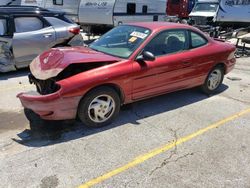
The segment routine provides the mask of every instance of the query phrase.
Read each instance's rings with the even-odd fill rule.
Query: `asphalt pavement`
[[[21,70],[0,75],[0,175],[0,187],[42,187],[86,187],[90,186],[103,188],[136,187],[145,188],[164,187],[250,187],[250,68],[250,57],[237,58],[237,64],[234,70],[225,76],[224,83],[216,95],[206,96],[196,88],[172,93],[124,106],[118,118],[112,125],[99,129],[88,129],[78,122],[57,122],[45,128],[39,128],[34,125],[30,125],[23,112],[22,107],[16,96],[20,92],[36,89],[29,84],[27,79],[28,69]],[[44,123],[38,121],[36,125]]]

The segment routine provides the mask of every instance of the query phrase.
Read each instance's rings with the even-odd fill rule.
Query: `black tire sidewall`
[[[90,128],[97,128],[105,126],[109,124],[116,118],[119,113],[120,109],[120,104],[121,104],[119,95],[118,94],[115,90],[110,87],[102,86],[104,87],[101,87],[94,89],[88,93],[85,97],[83,97],[79,104],[78,110],[77,114],[79,119],[84,123],[84,125]],[[90,104],[94,99],[95,98],[101,95],[108,95],[113,98],[113,99],[115,103],[115,110],[112,116],[106,121],[101,123],[97,123],[91,120],[88,114],[88,109]]]

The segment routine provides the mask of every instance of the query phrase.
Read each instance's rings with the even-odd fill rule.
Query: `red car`
[[[32,61],[30,66],[31,74],[29,76],[30,82],[35,84],[37,88],[37,94],[25,93],[20,93],[18,96],[24,108],[31,109],[43,119],[50,120],[62,120],[79,118],[86,125],[92,127],[100,127],[109,124],[118,115],[121,105],[167,93],[179,90],[200,86],[203,91],[208,94],[213,94],[223,81],[223,76],[233,69],[236,61],[234,57],[235,47],[230,44],[212,39],[204,34],[199,30],[191,26],[173,23],[147,22],[149,23],[136,23],[118,26],[107,33],[87,47],[73,47],[52,49],[45,52]]]

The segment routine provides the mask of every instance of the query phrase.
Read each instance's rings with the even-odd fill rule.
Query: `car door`
[[[190,42],[189,49],[186,54],[186,56],[191,57],[192,61],[193,69],[189,76],[190,80],[188,87],[198,86],[203,84],[208,74],[211,70],[215,64],[217,60],[215,59],[214,48],[214,47],[211,42],[209,42],[207,38],[202,34],[198,32],[190,30],[189,32]]]
[[[15,66],[14,65],[12,51],[11,52],[12,44],[12,28],[8,26],[10,25],[9,22],[10,21],[9,16],[0,16],[0,72],[6,72],[15,70]]]
[[[167,30],[162,32],[155,37],[145,46],[144,51],[149,51],[155,55],[155,61],[146,61],[142,63],[134,62],[134,71],[137,73],[133,80],[133,93],[132,98],[135,100],[142,98],[160,94],[177,90],[187,87],[189,83],[189,79],[195,71],[194,65],[192,61],[192,57],[187,55],[189,47],[189,38],[188,31],[179,29],[180,30]]]
[[[15,32],[13,38],[13,51],[16,65],[18,68],[27,66],[37,55],[48,49],[52,47],[55,42],[55,32],[52,26],[49,25],[49,23],[39,16],[16,16],[14,18]]]

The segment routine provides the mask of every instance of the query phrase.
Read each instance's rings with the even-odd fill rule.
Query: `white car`
[[[0,72],[6,72],[13,71],[20,68],[27,67],[33,59],[44,51],[54,47],[67,45],[70,40],[76,35],[80,33],[80,27],[76,24],[67,19],[62,12],[54,12],[44,9],[38,7],[26,6],[0,6]]]

